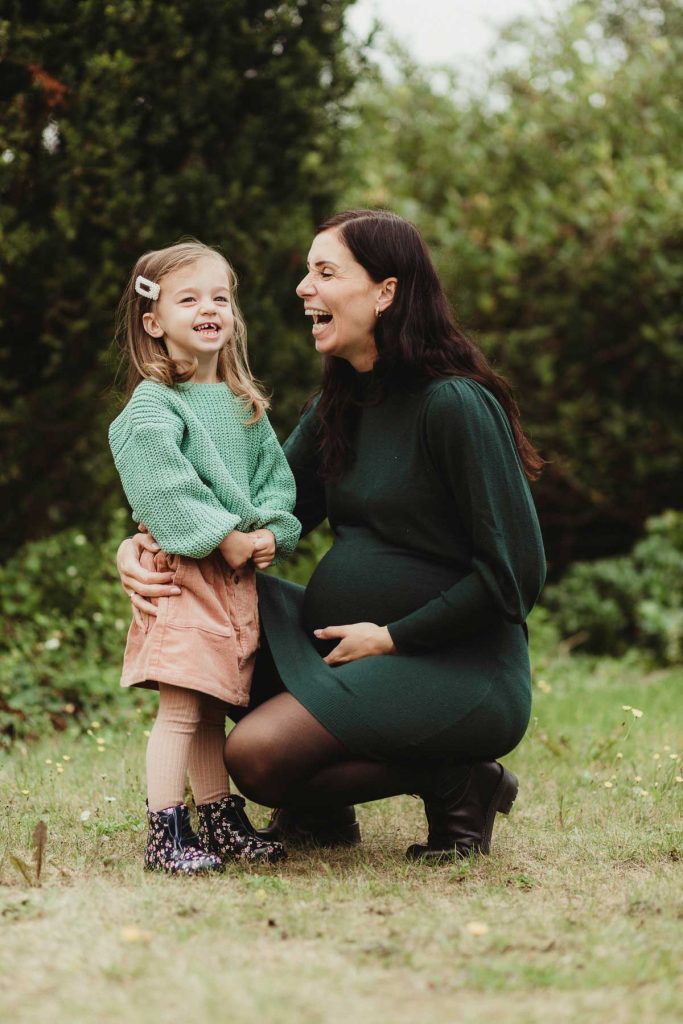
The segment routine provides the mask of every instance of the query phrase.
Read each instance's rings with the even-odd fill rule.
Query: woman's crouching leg
[[[281,693],[262,704],[240,721],[229,734],[225,747],[225,761],[229,774],[241,792],[250,800],[271,807],[287,805],[296,790],[323,768],[350,756],[344,745],[330,733],[290,693]]]

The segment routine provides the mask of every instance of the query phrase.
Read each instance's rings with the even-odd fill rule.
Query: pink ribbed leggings
[[[150,811],[157,811],[183,803],[188,772],[194,800],[197,805],[215,801],[229,795],[229,778],[223,762],[225,735],[226,704],[201,692],[159,683],[159,711],[149,738],[146,757],[148,802]]]

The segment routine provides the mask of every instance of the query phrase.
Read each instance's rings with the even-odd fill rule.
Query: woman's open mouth
[[[333,316],[326,310],[314,308],[306,308],[304,311],[305,315],[313,318],[312,334],[316,337],[323,333],[327,325],[332,322]]]

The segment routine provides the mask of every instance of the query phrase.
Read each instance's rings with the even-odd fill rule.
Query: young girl
[[[147,747],[148,835],[144,867],[188,874],[219,869],[227,859],[274,862],[285,856],[281,844],[259,839],[245,813],[243,798],[231,795],[223,758],[225,703],[247,706],[259,635],[255,570],[294,550],[301,526],[292,514],[296,485],[265,411],[268,403],[248,369],[245,326],[235,301],[236,276],[222,254],[194,240],[143,255],[137,262],[121,302],[119,322],[129,361],[129,402],[109,428],[110,447],[135,520],[144,523],[162,550],[146,554],[148,568],[173,572],[179,595],[158,600],[158,616],[140,616],[130,624],[121,684],[159,688],[159,710]],[[199,835],[194,835],[183,799],[188,771],[199,818]]]

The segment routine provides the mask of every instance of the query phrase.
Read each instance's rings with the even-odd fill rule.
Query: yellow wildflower
[[[489,930],[487,923],[476,921],[471,921],[465,925],[465,930],[471,935],[477,937],[483,936],[487,934]]]
[[[607,788],[613,788],[613,783],[610,781],[605,781],[604,783],[604,787]]]
[[[149,943],[152,938],[151,932],[142,930],[134,926],[128,926],[120,929],[120,935],[122,940],[129,943]]]

